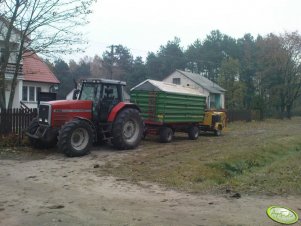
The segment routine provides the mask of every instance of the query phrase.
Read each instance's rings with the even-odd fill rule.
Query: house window
[[[22,91],[22,99],[23,101],[27,101],[28,99],[28,87],[27,86],[23,86]]]
[[[173,84],[175,84],[180,85],[181,83],[181,79],[179,78],[173,78]]]
[[[36,87],[36,101],[38,101],[40,92],[41,92],[41,87]]]
[[[29,101],[33,102],[38,101],[39,94],[41,91],[41,87],[27,86],[23,86],[22,89],[22,101]]]
[[[29,101],[35,101],[35,87],[31,87],[33,86],[29,87]]]

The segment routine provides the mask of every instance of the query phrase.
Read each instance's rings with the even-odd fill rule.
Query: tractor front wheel
[[[144,127],[143,121],[138,110],[131,108],[127,108],[123,110],[117,115],[117,116],[113,124],[112,135],[112,144],[117,148],[121,150],[128,149],[132,149],[136,147],[140,142],[142,138]]]
[[[31,137],[29,137],[29,141],[31,145],[32,146],[37,149],[46,149],[51,148],[55,146],[57,142],[57,140],[56,136],[51,136],[50,139],[46,141],[47,140],[38,139]],[[35,134],[37,130],[39,127],[38,119],[36,118],[35,118],[30,122],[29,126],[27,130],[27,132],[31,134]],[[46,132],[46,136],[50,134]]]
[[[77,157],[85,155],[89,153],[91,146],[93,142],[93,131],[89,123],[83,120],[77,119],[71,121],[66,123],[61,129],[59,132],[58,140],[58,144],[59,150],[66,154],[67,156],[72,157]]]

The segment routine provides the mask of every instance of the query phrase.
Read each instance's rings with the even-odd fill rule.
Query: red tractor
[[[144,129],[143,121],[141,117],[139,108],[134,104],[124,102],[124,90],[125,82],[112,80],[100,79],[82,80],[81,88],[78,92],[78,97],[74,98],[76,100],[63,100],[46,102],[39,104],[38,117],[33,120],[27,130],[27,134],[32,145],[37,148],[49,148],[58,144],[58,148],[68,156],[72,157],[84,155],[88,153],[93,142],[110,140],[113,145],[119,149],[131,149],[136,147],[141,140]]]

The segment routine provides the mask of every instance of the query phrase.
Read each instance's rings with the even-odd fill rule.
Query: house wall
[[[17,53],[16,53],[18,50],[18,44],[15,44],[11,43],[10,47],[10,51],[11,51],[8,63],[16,63],[17,55]],[[4,49],[4,42],[0,40],[0,56],[1,58],[2,52],[1,50]]]
[[[20,38],[19,33],[18,35],[14,29],[13,29],[11,34],[10,43],[10,54],[9,63],[15,63],[16,61],[17,56],[17,52],[19,48]],[[7,28],[5,24],[0,20],[0,51],[3,47],[4,49],[4,44],[5,36],[7,32]]]
[[[5,92],[6,106],[8,106],[9,97],[10,93],[11,82],[9,81],[5,81]]]
[[[23,81],[18,79],[17,84],[15,88],[15,92],[12,108],[20,108],[20,95],[22,91],[22,83]],[[8,106],[9,99],[11,86],[12,80],[6,80],[6,87],[5,92],[6,102],[6,106]]]
[[[8,29],[5,23],[4,24],[2,20],[0,20],[0,40],[4,40],[6,36],[7,31]],[[15,29],[13,29],[11,34],[10,41],[11,42],[18,43],[20,42],[20,38],[19,34],[17,34]]]
[[[42,92],[49,92],[49,89],[52,84],[46,83],[37,82],[23,81],[23,76],[18,76],[17,84],[16,86],[13,104],[13,108],[20,108],[20,101],[22,101],[23,89],[23,86],[34,87],[35,87],[35,94],[34,101],[23,101],[29,108],[36,108],[37,106],[37,102],[36,87],[40,87]],[[20,33],[18,33],[16,29],[13,29],[12,32],[10,39],[10,54],[9,63],[14,64],[16,63],[18,50],[19,50],[20,42]],[[7,27],[5,23],[4,24],[2,20],[0,20],[0,50],[4,48],[4,42],[6,35],[7,31]],[[5,92],[6,98],[6,102],[8,106],[8,103],[10,92],[12,77],[13,77],[12,73],[7,73],[5,74],[6,84]],[[27,44],[27,40],[25,40],[24,47],[26,47],[28,43]],[[1,56],[1,50],[0,52],[0,58]],[[21,64],[23,63],[21,60]]]
[[[224,109],[225,109],[225,93],[222,93],[221,96],[221,108]]]
[[[206,96],[206,102],[209,109],[210,107],[210,92],[206,89],[200,86],[196,83],[185,76],[177,71],[174,72],[163,80],[164,82],[173,83],[173,79],[175,78],[179,78],[181,79],[180,83],[181,81],[180,85],[185,86],[196,89],[202,94]],[[221,108],[225,109],[225,95],[226,94],[222,93],[220,95],[220,104]]]
[[[19,45],[18,43],[20,42],[19,33],[18,35],[14,29],[13,29],[11,34],[10,43],[10,55],[8,63],[16,63],[17,57],[17,52],[19,49]],[[20,94],[22,90],[22,80],[18,80],[16,85],[14,98],[13,103],[13,108],[19,108],[20,106]],[[2,54],[3,54],[1,50],[4,49],[4,42],[7,31],[7,28],[5,24],[0,20],[0,59]],[[12,80],[11,80],[13,75],[11,74],[5,74],[6,82],[5,94],[6,100],[6,105],[8,106],[9,99],[11,86]]]
[[[12,108],[19,108],[21,107],[20,102],[21,101],[25,104],[30,108],[37,108],[37,100],[36,87],[40,87],[42,92],[49,92],[49,89],[52,84],[46,83],[32,82],[20,80],[17,81],[17,82],[13,104]],[[35,87],[35,101],[23,101],[23,86],[31,87]],[[6,89],[5,93],[6,97],[6,105],[8,106],[9,97],[10,93],[11,84],[11,80],[6,80]],[[29,92],[28,90],[28,94],[29,96]]]
[[[22,102],[26,104],[29,108],[37,108],[37,101],[36,90],[35,93],[35,101],[23,101],[23,96],[22,92],[23,86],[31,87],[35,87],[35,91],[37,86],[41,88],[41,92],[49,92],[49,89],[52,84],[46,83],[33,82],[27,81],[23,81],[22,87],[20,89],[20,93],[19,97],[20,99],[18,100],[22,100]]]
[[[163,80],[164,82],[173,83],[173,79],[175,78],[179,78],[181,79],[180,82],[181,82],[180,85],[188,87],[195,89],[196,89],[202,94],[205,96],[206,96],[206,103],[208,107],[209,105],[209,99],[210,93],[205,89],[197,84],[193,81],[187,78],[187,77],[176,71],[171,74],[171,75],[167,77]]]

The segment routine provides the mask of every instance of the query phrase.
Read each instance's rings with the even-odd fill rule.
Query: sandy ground
[[[229,197],[233,194],[215,195],[199,195],[180,192],[166,189],[155,184],[143,183],[139,185],[132,184],[120,178],[98,176],[95,172],[95,167],[115,158],[122,158],[131,153],[114,151],[105,147],[97,147],[90,155],[79,158],[67,158],[61,153],[49,153],[40,157],[18,157],[18,159],[0,159],[0,225],[9,226],[22,225],[26,226],[71,225],[146,225],[280,225],[267,218],[265,211],[270,205],[283,205],[296,210],[301,216],[301,197],[286,197],[248,196],[244,194],[239,199]],[[300,220],[296,225],[301,224]]]

